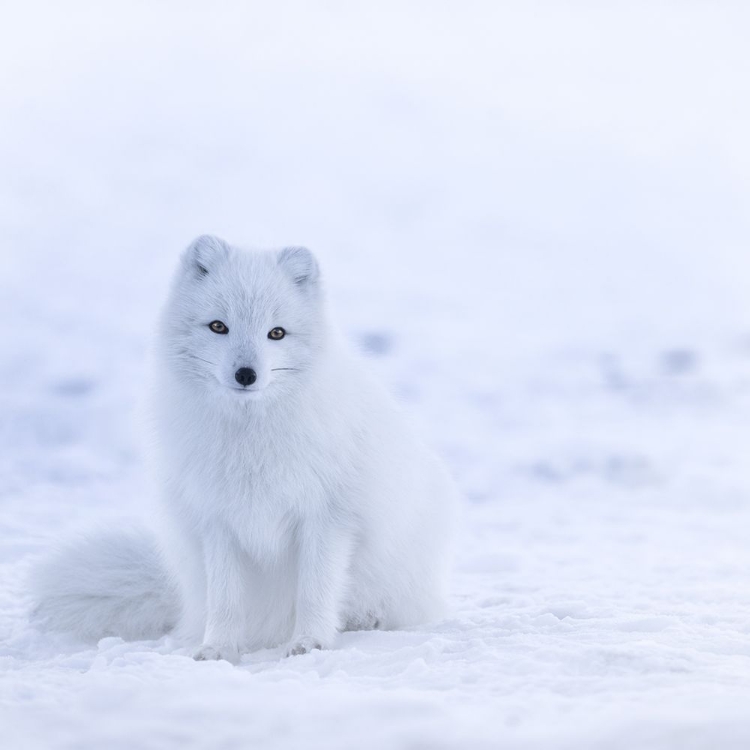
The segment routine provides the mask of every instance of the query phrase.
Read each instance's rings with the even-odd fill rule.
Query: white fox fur
[[[197,648],[195,658],[237,660],[243,651],[285,644],[290,655],[332,646],[340,629],[408,627],[437,617],[444,601],[456,492],[440,464],[411,433],[398,409],[357,356],[348,352],[327,317],[316,258],[305,248],[288,248],[278,252],[245,252],[207,235],[196,240],[182,257],[163,316],[157,348],[158,364],[153,404],[158,450],[156,465],[164,493],[158,545],[130,531],[65,549],[39,570],[35,580],[39,613],[51,627],[69,629],[91,638],[114,634],[127,638],[154,637],[170,629]],[[239,368],[252,368],[256,381],[242,386],[234,377]],[[280,326],[287,334],[278,340],[269,338],[269,331]],[[229,332],[216,333],[209,324],[220,320]]]

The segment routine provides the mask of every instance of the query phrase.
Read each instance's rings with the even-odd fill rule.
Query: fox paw
[[[202,644],[193,655],[193,659],[197,661],[207,661],[226,660],[233,664],[237,664],[240,659],[240,653],[238,648],[229,646],[218,647],[208,644]]]
[[[323,647],[319,641],[311,637],[304,636],[293,640],[292,640],[287,649],[286,656],[292,656],[305,654],[315,650],[321,650]]]
[[[354,631],[375,630],[380,627],[380,619],[371,613],[368,613],[363,615],[354,615],[349,617],[346,621],[344,631]]]

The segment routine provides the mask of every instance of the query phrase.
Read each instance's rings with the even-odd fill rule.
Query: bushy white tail
[[[70,541],[54,553],[35,570],[31,582],[32,594],[35,601],[34,618],[41,626],[52,630],[71,632],[86,640],[96,640],[108,636],[119,636],[127,640],[150,639],[159,637],[175,627],[179,611],[177,591],[168,574],[155,540],[145,529],[128,528],[89,534]]]

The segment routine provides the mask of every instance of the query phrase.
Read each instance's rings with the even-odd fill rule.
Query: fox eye
[[[285,328],[280,327],[274,327],[268,334],[268,338],[274,340],[279,340],[283,338],[286,334]]]
[[[209,324],[209,328],[214,332],[218,334],[228,334],[228,328],[222,321],[216,320]]]

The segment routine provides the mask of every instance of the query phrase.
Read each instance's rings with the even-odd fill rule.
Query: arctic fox
[[[194,650],[194,658],[237,661],[244,651],[285,644],[288,656],[334,645],[338,630],[408,627],[437,617],[444,602],[456,492],[440,463],[411,433],[398,409],[356,355],[349,353],[327,317],[317,261],[308,249],[293,246],[277,252],[243,252],[212,235],[194,240],[181,259],[161,321],[156,350],[158,361],[153,403],[157,441],[156,469],[162,486],[163,514],[154,539],[144,530],[118,530],[68,546],[39,569],[36,576],[37,615],[54,629],[69,629],[89,638],[117,635],[131,639],[156,637],[170,630]]]

